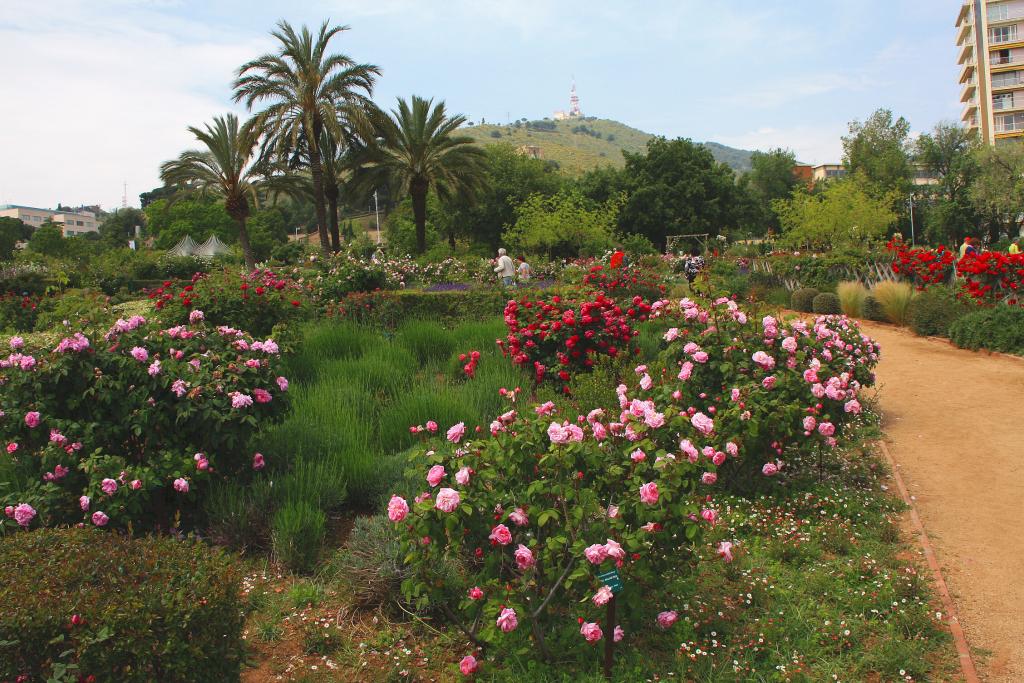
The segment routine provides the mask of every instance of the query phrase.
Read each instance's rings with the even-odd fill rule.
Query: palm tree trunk
[[[410,193],[412,204],[416,234],[417,252],[422,255],[426,250],[425,221],[426,223],[426,203],[428,186],[427,183],[420,181],[413,181],[410,185]]]
[[[239,237],[239,242],[242,250],[245,263],[247,269],[250,273],[256,269],[256,263],[248,235],[245,217],[236,219],[238,225]]]
[[[310,154],[310,166],[313,194],[313,200],[316,214],[318,231],[322,250],[326,257],[331,253],[329,238],[322,169],[319,151],[311,145]]]
[[[338,196],[337,189],[333,187],[333,191],[327,190],[328,216],[332,249],[336,254],[340,249],[340,241],[338,215]]]

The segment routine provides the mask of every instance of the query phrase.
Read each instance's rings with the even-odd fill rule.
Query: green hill
[[[528,121],[522,119],[510,125],[484,124],[464,127],[459,131],[484,144],[507,143],[516,147],[533,146],[540,148],[541,158],[557,162],[562,170],[572,175],[578,175],[596,167],[609,164],[621,167],[624,163],[622,151],[636,153],[645,151],[647,141],[655,136],[615,121],[590,117],[580,119]],[[717,160],[738,171],[750,170],[750,151],[731,148],[714,142],[703,143]]]

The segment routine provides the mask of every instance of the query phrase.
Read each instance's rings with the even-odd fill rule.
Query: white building
[[[18,219],[34,229],[47,222],[51,222],[61,226],[64,237],[80,236],[92,232],[98,232],[99,222],[95,213],[87,211],[73,212],[51,210],[17,205],[0,205],[0,217],[9,217]]]

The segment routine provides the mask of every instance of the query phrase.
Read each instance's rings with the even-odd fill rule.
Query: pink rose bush
[[[618,414],[594,411],[584,416],[562,414],[553,404],[503,414],[501,430],[462,434],[455,443],[440,430],[413,456],[409,477],[423,493],[408,502],[391,500],[387,513],[402,535],[411,575],[402,583],[407,600],[421,608],[444,605],[480,642],[517,649],[527,641],[544,653],[551,638],[567,638],[583,647],[613,635],[615,625],[602,623],[613,592],[596,574],[617,569],[625,587],[614,599],[625,604],[624,613],[637,616],[630,626],[654,628],[657,613],[680,605],[678,598],[668,594],[663,575],[685,573],[696,559],[695,547],[710,524],[700,516],[710,490],[699,482],[706,468],[683,457],[667,457],[666,445],[678,449],[678,438],[665,415],[656,416],[653,404],[629,404]],[[440,474],[465,471],[473,476],[445,476],[437,494],[432,486]],[[444,570],[455,560],[463,567],[456,581]],[[699,432],[687,422],[690,439]],[[459,498],[454,506],[446,502],[449,496]]]
[[[0,490],[0,505],[29,504],[37,513],[32,525],[92,524],[111,527],[168,528],[176,515],[187,526],[214,479],[238,478],[245,482],[265,465],[264,456],[248,449],[249,436],[261,423],[275,420],[287,410],[288,400],[282,384],[280,345],[272,339],[256,339],[232,327],[214,327],[197,315],[192,323],[163,328],[139,316],[117,322],[106,334],[90,338],[78,331],[56,344],[41,349],[22,342],[14,353],[0,361],[0,430],[8,447],[6,457],[15,474],[14,481],[31,482],[26,486]],[[253,397],[242,410],[237,408],[239,397]]]

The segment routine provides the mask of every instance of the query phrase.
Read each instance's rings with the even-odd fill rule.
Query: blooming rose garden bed
[[[522,299],[505,307],[505,315],[453,328],[409,320],[386,332],[348,322],[298,326],[309,289],[265,272],[238,293],[214,280],[157,295],[158,317],[120,320],[104,335],[71,334],[51,348],[32,349],[16,338],[0,372],[6,458],[0,464],[4,535],[32,534],[41,526],[86,525],[112,533],[197,533],[257,557],[244,559],[246,680],[577,680],[599,677],[607,646],[616,681],[677,677],[681,680],[921,680],[944,676],[951,660],[925,584],[903,556],[895,502],[881,489],[885,474],[865,444],[878,430],[860,390],[871,385],[878,347],[845,318],[828,315],[809,322],[756,314],[729,298],[656,300],[593,293],[578,301]],[[52,676],[55,659],[7,667],[0,648],[0,680]],[[100,636],[101,615],[78,615],[90,626],[63,635],[75,651]],[[224,323],[238,305],[262,334],[257,339]],[[209,321],[193,300],[215,306],[216,320]],[[77,670],[69,680],[106,674]]]

